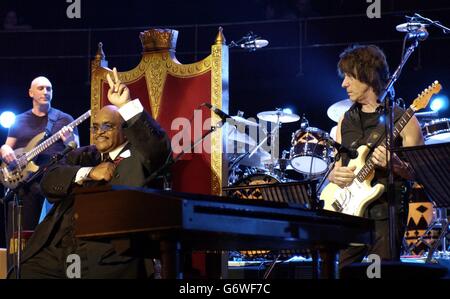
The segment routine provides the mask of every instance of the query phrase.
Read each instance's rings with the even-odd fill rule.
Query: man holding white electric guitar
[[[342,87],[345,88],[353,105],[339,121],[337,130],[336,141],[346,147],[358,150],[358,157],[351,159],[344,152],[328,177],[330,184],[322,191],[321,198],[325,203],[325,209],[374,219],[375,225],[375,236],[374,243],[371,247],[363,246],[352,247],[342,252],[340,264],[343,267],[353,262],[359,262],[368,254],[377,254],[383,259],[389,259],[400,254],[390,252],[389,237],[388,201],[385,187],[388,175],[387,168],[384,126],[382,121],[383,111],[378,98],[389,79],[389,70],[385,56],[381,49],[373,45],[366,46],[353,46],[348,48],[341,53],[338,68],[339,73],[343,78]],[[408,180],[414,179],[414,174],[407,163],[394,154],[392,160],[394,174],[395,196],[397,211],[399,241],[402,239],[407,213],[407,200]],[[406,111],[398,107],[394,108],[394,117],[396,122],[395,141],[395,146],[415,146],[425,144],[419,123],[413,112],[414,104]]]
[[[29,168],[37,171],[35,163],[39,166],[48,162],[53,155],[63,151],[70,142],[75,142],[78,146],[79,140],[76,127],[66,126],[75,120],[70,115],[50,106],[53,96],[53,88],[51,83],[46,77],[40,76],[32,80],[29,90],[29,95],[32,100],[32,109],[18,115],[15,123],[10,129],[5,144],[1,146],[1,157],[3,162],[1,169],[1,182],[6,189],[14,189],[18,187],[21,181],[23,171],[13,171],[13,165],[18,165],[19,160],[25,162],[18,168],[23,169]],[[22,222],[23,230],[34,230],[38,222],[44,198],[40,192],[38,178],[37,180],[21,186],[18,193],[23,203]],[[26,154],[36,153],[36,158],[32,163],[29,158],[25,159]],[[42,154],[35,149],[39,144],[42,148]],[[40,142],[44,139],[48,142],[45,145]],[[49,141],[49,136],[56,137]]]

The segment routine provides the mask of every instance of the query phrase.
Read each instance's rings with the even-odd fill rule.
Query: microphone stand
[[[155,171],[148,177],[144,183],[144,186],[148,185],[149,183],[166,171],[180,159],[188,150],[192,152],[195,147],[205,138],[209,135],[214,132],[225,124],[225,120],[223,118],[222,120],[218,122],[215,126],[211,126],[211,128],[206,132],[197,140],[184,148],[182,150],[175,158],[171,159],[170,158],[173,153],[173,151],[171,150],[168,157],[166,161],[160,168]],[[168,189],[170,188],[166,188],[164,189]]]
[[[386,140],[386,156],[388,176],[387,190],[387,194],[389,210],[389,244],[392,260],[396,261],[400,261],[397,238],[397,217],[395,209],[395,198],[393,174],[393,166],[389,157],[393,147],[394,109],[394,99],[392,99],[388,96],[389,92],[399,77],[404,66],[411,55],[418,46],[419,42],[419,38],[415,38],[414,40],[407,50],[398,67],[391,77],[385,88],[379,98],[380,101],[384,106]]]
[[[443,25],[438,21],[434,21],[428,18],[426,18],[416,13],[415,13],[413,17],[411,17],[409,18],[416,20],[414,19],[419,19],[429,24],[429,25],[433,25],[441,29],[442,29],[444,34],[449,34],[450,32],[450,28],[447,27]]]
[[[20,279],[21,273],[22,246],[22,236],[23,230],[22,226],[23,222],[23,202],[19,193],[23,192],[23,188],[30,183],[40,176],[52,166],[62,159],[65,156],[56,152],[48,163],[41,166],[39,168],[31,177],[24,181],[19,183],[19,185],[14,189],[9,189],[3,199],[6,205],[13,196],[14,205],[17,210],[17,220],[14,220],[14,215],[15,213],[13,208],[13,227],[12,234],[13,238],[17,228],[17,248],[14,267],[15,269],[16,279]]]
[[[329,167],[321,180],[316,189],[316,194],[319,194],[319,192],[325,182],[325,181],[331,172],[334,168],[336,163],[340,160],[341,154],[339,150],[338,151],[333,162],[330,167]],[[318,207],[319,209],[323,209],[324,202],[318,199]]]

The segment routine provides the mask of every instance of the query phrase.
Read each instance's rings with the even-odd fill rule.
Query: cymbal
[[[242,132],[238,130],[233,126],[234,127],[229,127],[227,135],[227,140],[230,141],[236,141],[243,144],[247,144],[251,146],[256,146],[257,144],[255,140],[247,134]]]
[[[258,127],[259,125],[258,123],[248,120],[240,116],[231,116],[232,119],[238,124],[244,124],[250,126]]]
[[[295,115],[297,114],[286,113],[282,111],[264,111],[266,112],[261,112],[257,114],[257,117],[261,120],[274,123],[286,123],[295,122],[299,120],[301,116]]]
[[[271,156],[268,152],[263,149],[259,148],[251,157],[247,152],[247,155],[239,161],[238,165],[253,167],[261,169],[265,169],[265,164],[270,160]],[[238,158],[239,158],[239,156],[246,154],[243,152],[239,154],[234,153],[230,154],[228,154],[229,159],[232,160]],[[229,158],[233,157],[233,159]]]
[[[265,167],[265,162],[266,164],[269,159],[270,161],[271,156],[268,152],[261,148],[259,148],[251,157],[247,156],[240,162],[241,165],[255,167],[262,169]]]
[[[339,120],[344,114],[353,104],[353,102],[349,99],[345,99],[335,103],[328,108],[327,113],[328,117],[333,120],[333,121],[338,122]]]

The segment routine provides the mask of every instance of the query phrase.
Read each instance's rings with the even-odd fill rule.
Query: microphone
[[[267,46],[270,43],[266,40],[260,39],[255,39],[253,40],[247,41],[241,44],[240,45],[241,48],[247,49],[253,51]]]
[[[233,119],[232,117],[220,109],[216,107],[216,106],[209,103],[204,103],[203,105],[207,107],[208,109],[212,110],[215,114],[219,116],[223,122],[226,122],[227,119]]]
[[[426,29],[427,24],[425,24],[418,22],[410,22],[406,23],[400,24],[396,26],[396,30],[400,32],[406,32],[408,33],[406,37],[408,39],[417,39],[421,41],[427,39],[429,34],[428,33]]]
[[[339,153],[346,153],[350,159],[354,159],[358,157],[358,153],[357,150],[349,148],[346,147],[330,138],[330,139],[327,140],[328,143],[335,148],[338,152]]]
[[[425,28],[423,28],[415,32],[409,32],[407,35],[407,39],[417,39],[421,41],[423,41],[428,38],[429,35]]]
[[[419,22],[410,22],[406,23],[400,24],[396,26],[396,30],[400,32],[415,32],[419,30],[424,28],[426,25]]]
[[[66,147],[62,152],[58,153],[57,154],[58,157],[61,158],[63,157],[70,152],[78,147],[76,142],[74,141],[70,141],[67,145]]]

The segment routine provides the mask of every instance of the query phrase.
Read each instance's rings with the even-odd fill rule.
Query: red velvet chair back
[[[204,107],[200,108],[201,103],[207,102],[227,112],[228,108],[228,50],[221,28],[211,49],[211,54],[204,59],[191,64],[182,64],[176,59],[175,50],[178,32],[174,30],[162,29],[152,29],[141,33],[140,37],[143,47],[143,52],[141,61],[135,68],[127,71],[119,70],[119,79],[130,88],[132,98],[139,98],[144,107],[160,124],[167,132],[172,141],[172,146],[175,152],[174,156],[190,142],[197,140],[205,131],[210,123],[217,123],[220,119],[209,110]],[[222,130],[216,130],[207,140],[195,148],[194,152],[185,154],[172,168],[172,189],[176,191],[209,194],[221,194],[222,187],[227,181],[227,173]],[[96,57],[92,62],[91,79],[91,107],[93,114],[103,106],[108,104],[107,95],[108,86],[106,78],[106,73],[111,72],[106,61],[101,42]]]

